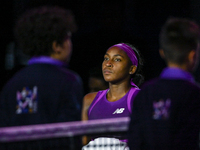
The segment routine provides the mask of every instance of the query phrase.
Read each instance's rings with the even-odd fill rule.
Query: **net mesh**
[[[128,117],[122,117],[124,118],[110,119],[104,119],[85,121],[68,122],[58,123],[45,124],[22,126],[8,127],[4,127],[0,128],[0,150],[130,150],[127,146],[126,142],[123,141],[116,138],[107,138],[106,135],[126,135],[128,128],[129,121],[130,121]],[[95,138],[86,145],[82,145],[82,136],[88,136],[93,137],[97,136],[101,138]],[[200,146],[200,140],[199,142],[199,148]]]
[[[98,150],[106,150],[109,146],[117,150],[121,150],[124,146],[125,148],[124,142],[114,138],[110,141],[109,138],[100,138],[96,140],[91,141],[92,143],[83,147],[82,142],[82,136],[94,136],[99,135],[110,134],[108,135],[126,133],[128,128],[129,118],[124,116],[123,118],[111,119],[104,119],[85,121],[67,122],[59,123],[43,124],[23,126],[7,127],[0,128],[0,150],[12,150],[16,149],[25,150],[52,150],[50,149],[58,150],[63,150],[61,149],[70,150],[93,150],[91,149]]]

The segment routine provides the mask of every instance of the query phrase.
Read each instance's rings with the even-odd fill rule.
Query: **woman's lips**
[[[111,74],[113,72],[110,70],[106,69],[102,71],[104,72],[102,73],[107,74]]]

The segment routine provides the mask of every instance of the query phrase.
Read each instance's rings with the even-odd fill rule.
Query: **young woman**
[[[107,118],[128,117],[131,112],[131,108],[134,98],[138,92],[140,90],[138,86],[142,83],[143,77],[140,73],[143,63],[140,54],[136,48],[129,44],[120,43],[110,47],[107,51],[104,56],[104,60],[102,64],[102,71],[104,78],[109,84],[109,88],[105,90],[97,92],[90,93],[84,96],[83,103],[82,116],[82,120],[104,119]],[[88,106],[89,102],[90,104],[89,109]]]

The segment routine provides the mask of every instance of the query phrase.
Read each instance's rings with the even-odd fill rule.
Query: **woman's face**
[[[130,72],[132,64],[131,63],[129,58],[125,52],[119,48],[117,47],[111,47],[111,48],[107,50],[106,54],[104,56],[104,60],[102,64],[102,70],[104,78],[107,82],[115,83],[119,83],[125,81],[130,80]]]

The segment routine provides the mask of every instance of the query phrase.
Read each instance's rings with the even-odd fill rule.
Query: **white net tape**
[[[9,142],[22,141],[38,139],[54,138],[65,137],[71,137],[81,135],[112,132],[120,132],[127,131],[128,127],[129,118],[127,117],[122,117],[124,118],[110,119],[104,119],[85,121],[78,121],[74,122],[56,123],[48,124],[30,125],[26,126],[6,127],[0,128],[0,142]]]

